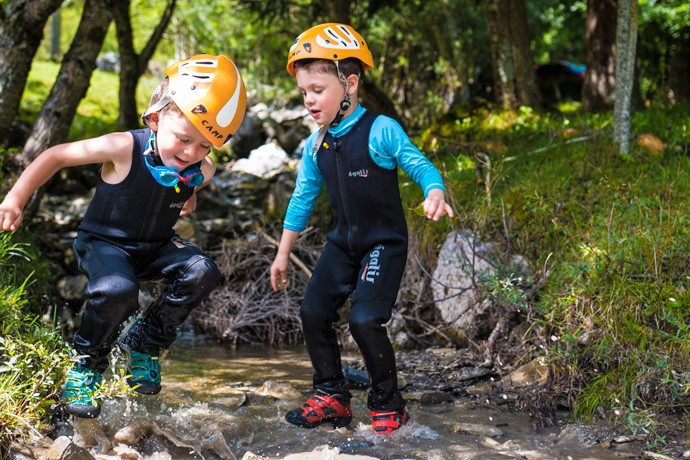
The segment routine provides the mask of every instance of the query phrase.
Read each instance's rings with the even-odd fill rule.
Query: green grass
[[[588,115],[572,112],[545,116],[526,111],[503,114],[484,112],[434,127],[424,134],[426,144],[436,137],[437,150],[446,152],[461,138],[463,148],[438,160],[450,167],[446,174],[461,211],[459,227],[470,228],[487,241],[501,241],[507,250],[527,257],[534,268],[533,281],[548,272],[548,278],[530,306],[530,316],[543,327],[545,337],[553,337],[546,352],[554,369],[555,390],[571,400],[576,418],[604,417],[627,428],[644,431],[658,441],[654,418],[660,414],[680,414],[687,424],[690,405],[690,294],[690,219],[690,159],[688,155],[690,106],[652,108],[632,116],[632,134],[654,133],[667,145],[662,153],[652,153],[633,142],[629,155],[621,155],[611,141],[611,114]],[[476,169],[480,162],[473,150],[473,142],[493,141],[503,147],[489,151],[490,164],[482,169],[483,180],[477,181]],[[560,135],[567,127],[586,140],[572,142]],[[480,150],[486,152],[486,142]]]
[[[0,266],[3,276],[0,288],[0,452],[4,452],[12,441],[38,433],[47,423],[51,412],[51,405],[55,402],[61,378],[68,361],[66,347],[59,334],[42,323],[38,315],[31,313],[31,302],[37,302],[26,293],[27,284],[34,280],[33,273],[22,275],[33,261],[25,244],[12,242],[12,234],[4,232],[0,234]]]

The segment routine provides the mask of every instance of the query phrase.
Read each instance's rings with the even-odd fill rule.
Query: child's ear
[[[351,96],[357,93],[359,81],[360,80],[359,76],[355,74],[351,74],[346,78],[347,86],[347,94]]]
[[[147,124],[154,132],[158,130],[158,125],[160,117],[160,113],[158,112],[153,112],[147,116],[147,120],[148,120]]]

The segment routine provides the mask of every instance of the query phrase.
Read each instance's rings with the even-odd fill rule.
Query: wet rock
[[[374,444],[369,441],[348,441],[338,446],[341,452],[349,452],[365,448],[370,447]]]
[[[613,443],[620,444],[628,443],[638,441],[645,441],[646,437],[645,435],[638,435],[636,436],[618,436],[613,439],[612,440]]]
[[[433,449],[427,452],[426,453],[426,457],[425,455],[426,460],[450,460],[454,457],[452,457],[445,452],[444,452],[440,449]]]
[[[673,457],[671,457],[666,455],[650,452],[643,452],[641,457],[645,460],[673,460]]]
[[[575,445],[592,446],[598,443],[598,441],[594,435],[579,425],[571,424],[564,427],[554,443],[558,444]]]
[[[140,460],[144,458],[142,455],[133,448],[125,445],[117,445],[112,449],[117,455],[120,459],[131,460]]]
[[[367,389],[370,385],[370,381],[369,377],[368,372],[350,367],[343,368],[343,373],[344,377],[348,382],[350,389]]]
[[[425,405],[435,405],[452,402],[453,400],[453,396],[446,392],[436,391],[434,392],[423,392],[415,394],[413,393],[409,393],[405,396],[411,400],[417,400],[420,404]]]
[[[266,396],[282,400],[291,400],[300,399],[303,395],[291,385],[287,383],[277,382],[272,380],[268,380],[259,388],[254,393],[259,396]]]
[[[504,377],[503,381],[504,385],[514,388],[519,388],[536,385],[542,385],[546,383],[548,378],[548,364],[545,357],[540,357],[520,367]]]
[[[242,458],[242,460],[264,460],[262,459],[264,458],[259,455],[255,454],[252,452],[246,452]]]
[[[376,457],[361,455],[344,454],[340,453],[340,449],[336,447],[332,447],[325,445],[317,447],[310,452],[304,452],[291,454],[284,457],[283,460],[363,460],[376,459]]]
[[[73,427],[76,435],[73,438],[73,442],[81,446],[88,448],[92,448],[98,446],[101,452],[109,452],[112,447],[111,441],[106,436],[101,429],[98,419],[88,419],[75,417],[73,421]]]
[[[489,383],[484,382],[477,384],[471,386],[466,389],[467,394],[477,396],[483,396],[492,394],[493,390],[493,386]]]
[[[94,458],[88,450],[76,444],[64,435],[56,439],[47,452],[45,456],[45,460],[94,460]]]
[[[453,381],[459,382],[478,379],[485,377],[493,373],[493,372],[490,368],[482,366],[475,367],[466,367],[459,370],[455,371],[450,375]]]
[[[152,424],[147,422],[139,422],[125,427],[117,431],[113,437],[114,441],[131,446],[137,444],[141,438],[151,435],[155,430]]]
[[[226,397],[218,398],[213,401],[217,404],[224,406],[231,407],[240,407],[248,404],[249,400],[246,394],[242,394],[234,397],[229,397],[231,396]]]
[[[457,423],[452,425],[450,430],[454,433],[464,433],[474,435],[484,436],[491,437],[497,437],[503,435],[503,431],[498,428],[492,426],[480,424],[466,423]]]

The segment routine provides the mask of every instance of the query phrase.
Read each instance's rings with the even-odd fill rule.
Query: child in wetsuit
[[[453,217],[452,209],[444,200],[444,186],[438,170],[412,143],[400,125],[391,118],[369,112],[358,103],[358,91],[364,71],[373,67],[372,55],[363,37],[349,25],[326,23],[311,28],[300,35],[290,47],[286,71],[295,78],[308,112],[322,128],[307,138],[294,192],[288,206],[279,248],[271,269],[271,282],[274,290],[287,281],[286,271],[290,252],[300,232],[305,228],[324,181],[337,226],[328,234],[326,246],[315,268],[300,309],[304,338],[314,370],[313,383],[316,393],[299,408],[289,411],[285,418],[292,424],[311,429],[327,421],[335,426],[345,426],[351,422],[350,395],[342,372],[340,350],[333,324],[338,320],[338,311],[351,295],[350,331],[363,356],[373,385],[367,397],[374,432],[387,435],[403,425],[410,419],[398,388],[395,355],[384,325],[390,318],[406,263],[407,245],[407,227],[398,187],[397,166],[401,167],[424,191],[423,209],[426,217],[435,221],[446,215]]]
[[[62,168],[90,164],[102,164],[94,196],[80,225],[73,247],[79,267],[89,279],[85,287],[86,302],[79,329],[72,340],[77,360],[65,379],[62,397],[65,409],[75,416],[91,418],[100,415],[101,401],[98,390],[108,363],[107,357],[118,338],[121,325],[140,308],[138,300],[140,280],[163,280],[167,284],[161,295],[119,342],[127,357],[128,383],[141,394],[157,394],[161,389],[159,355],[176,339],[176,329],[220,281],[221,275],[214,261],[198,248],[177,236],[173,227],[180,216],[188,214],[196,208],[196,192],[210,183],[216,166],[208,155],[212,146],[221,147],[239,127],[245,113],[246,91],[238,69],[227,56],[198,55],[178,62],[165,70],[166,77],[157,89],[143,118],[149,128],[107,134],[99,137],[55,146],[46,150],[27,167],[0,205],[0,230],[13,231],[22,223],[24,206],[32,194]]]

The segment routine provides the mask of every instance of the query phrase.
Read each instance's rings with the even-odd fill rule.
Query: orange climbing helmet
[[[286,68],[289,74],[294,77],[294,63],[299,60],[306,59],[321,59],[337,61],[349,58],[355,58],[360,60],[364,70],[372,69],[374,65],[371,52],[364,38],[349,25],[336,23],[325,23],[310,28],[298,36],[290,47]]]
[[[152,98],[152,104],[143,116],[144,120],[148,114],[158,111],[172,100],[196,128],[216,147],[220,147],[232,137],[239,127],[244,117],[246,108],[246,90],[238,68],[228,57],[221,55],[200,54],[177,62],[163,71],[169,80],[167,93],[154,102],[156,95]]]

